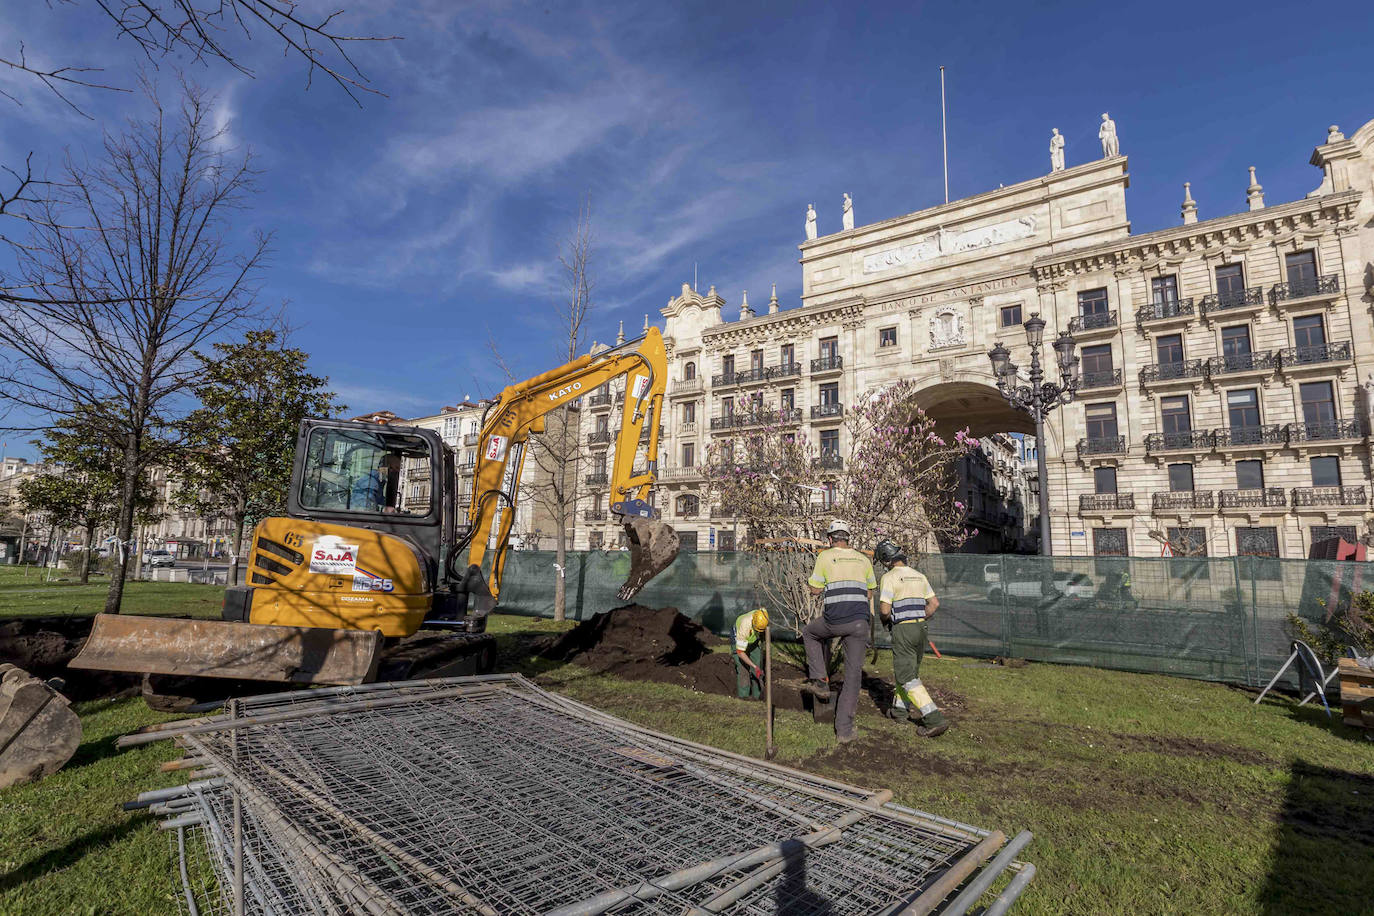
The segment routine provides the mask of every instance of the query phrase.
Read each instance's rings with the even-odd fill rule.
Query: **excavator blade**
[[[634,597],[645,584],[673,563],[679,552],[680,538],[674,529],[664,522],[640,517],[629,517],[622,524],[626,531],[631,559],[631,568],[628,577],[617,593],[618,599],[627,601]]]
[[[68,664],[71,668],[313,684],[354,685],[374,680],[384,641],[380,631],[261,625],[230,621],[148,617],[99,614],[80,653]]]

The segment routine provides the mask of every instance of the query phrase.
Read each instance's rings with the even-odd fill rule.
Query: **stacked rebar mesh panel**
[[[504,675],[286,693],[234,702],[227,714],[121,740],[127,744],[168,736],[181,742],[196,777],[186,786],[145,795],[171,831],[190,913],[555,914],[853,913],[966,913],[1005,872],[1011,879],[988,912],[1001,912],[1021,893],[1035,869],[1014,860],[1030,835],[1005,836],[890,804],[890,792],[876,793],[652,732],[538,688],[520,676]]]

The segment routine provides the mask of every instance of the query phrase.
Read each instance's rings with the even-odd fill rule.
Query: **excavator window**
[[[417,436],[393,432],[378,432],[338,428],[317,428],[310,432],[303,467],[300,501],[303,510],[393,515],[428,515],[430,507],[428,482],[432,452],[427,441]]]

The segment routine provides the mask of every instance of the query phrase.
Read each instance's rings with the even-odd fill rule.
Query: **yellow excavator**
[[[345,684],[484,672],[494,665],[495,641],[485,633],[486,618],[498,600],[530,437],[544,432],[547,415],[624,376],[625,384],[620,428],[609,480],[610,510],[625,526],[632,567],[617,596],[626,601],[677,557],[679,538],[647,501],[658,470],[656,459],[666,377],[666,355],[660,331],[651,328],[642,338],[582,358],[505,389],[483,416],[465,526],[459,523],[461,483],[454,451],[434,431],[394,424],[318,419],[304,420],[299,431],[286,516],[264,519],[255,529],[248,561],[248,584],[227,588],[221,621],[98,614],[90,636],[72,667],[183,677],[328,684]],[[404,498],[403,488],[427,479],[434,483],[427,506]],[[646,462],[637,470],[636,458],[646,424]]]

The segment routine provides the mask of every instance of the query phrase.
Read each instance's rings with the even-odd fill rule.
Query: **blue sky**
[[[561,295],[555,250],[589,196],[597,242],[595,306],[587,338],[611,339],[620,319],[633,331],[698,269],[702,289],[713,283],[734,309],[744,288],[760,306],[774,281],[785,309],[799,304],[798,244],[807,202],[816,202],[822,232],[838,231],[841,192],[851,193],[860,225],[941,203],[939,65],[947,66],[951,197],[957,198],[1044,174],[1051,126],[1066,134],[1069,165],[1096,158],[1099,113],[1111,112],[1133,175],[1127,203],[1135,233],[1177,224],[1182,181],[1191,181],[1202,219],[1245,209],[1246,166],[1255,165],[1270,203],[1302,197],[1320,180],[1306,160],[1332,122],[1349,132],[1374,116],[1374,17],[1367,2],[1295,8],[1292,4],[852,3],[470,3],[398,0],[346,4],[343,24],[355,32],[402,35],[404,40],[358,47],[354,57],[386,97],[366,97],[361,109],[325,81],[305,92],[305,68],[262,39],[239,48],[256,77],[188,63],[187,74],[219,94],[219,115],[233,143],[253,149],[263,170],[262,191],[244,224],[275,231],[274,255],[261,280],[265,302],[287,301],[297,340],[352,408],[418,415],[504,383],[489,354],[489,334],[519,373],[541,372],[558,361],[552,305]],[[5,72],[0,81],[23,105],[0,99],[0,162],[17,162],[30,150],[51,167],[69,147],[77,156],[142,108],[137,96],[81,91],[72,96],[96,119],[82,119],[23,76]],[[83,0],[73,4],[9,3],[0,7],[0,57],[21,39],[32,62],[99,64],[128,86],[138,54]],[[164,61],[157,77],[168,81],[176,61]],[[30,452],[11,440],[9,454]]]

